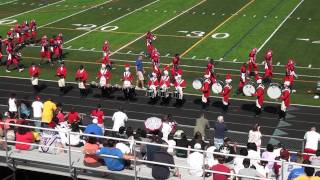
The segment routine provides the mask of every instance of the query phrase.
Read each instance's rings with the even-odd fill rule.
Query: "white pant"
[[[202,96],[202,101],[203,103],[207,103],[208,102],[208,98],[203,95]]]
[[[82,82],[78,82],[78,88],[81,89],[85,89],[85,84]]]
[[[286,112],[287,108],[283,100],[281,103],[281,110],[285,112]]]
[[[176,87],[176,91],[178,92],[179,98],[179,99],[183,99],[183,88],[181,87]]]
[[[38,85],[38,77],[31,77],[31,83],[33,86]]]
[[[65,87],[65,79],[64,78],[60,78],[58,81],[58,86],[61,87]]]
[[[157,96],[157,90],[156,86],[152,85],[148,88],[152,90],[153,90],[154,94],[153,93],[153,98]]]
[[[261,109],[262,108],[257,99],[256,102],[256,107],[257,107]]]

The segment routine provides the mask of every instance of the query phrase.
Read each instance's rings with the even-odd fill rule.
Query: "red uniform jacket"
[[[104,44],[102,48],[103,53],[104,52],[108,52],[110,47],[109,44]]]
[[[108,53],[103,59],[102,62],[102,64],[110,64],[110,58]]]
[[[253,96],[256,96],[258,101],[259,105],[262,106],[264,101],[264,87],[261,83],[257,88],[256,93],[253,94]]]
[[[153,63],[159,63],[160,57],[160,53],[158,51],[154,50],[153,50],[151,54],[151,58]]]
[[[227,84],[226,84],[223,89],[222,93],[221,94],[223,97],[223,101],[228,103],[229,101],[229,94],[231,91],[231,86]]]
[[[160,86],[167,85],[165,86],[170,87],[170,77],[168,76],[162,76],[160,82]]]
[[[171,70],[171,76],[174,77],[178,74],[181,75],[183,75],[183,71],[180,67],[180,69],[175,69],[174,66]]]
[[[149,88],[152,84],[153,85],[157,87],[159,86],[159,82],[157,78],[152,77],[152,78],[149,79],[148,84]]]
[[[77,70],[75,78],[76,80],[81,81],[85,83],[86,82],[88,78],[88,74],[86,70],[82,70],[81,72],[81,70]]]
[[[173,57],[172,62],[173,66],[176,66],[180,64],[180,57]]]
[[[32,65],[29,69],[29,73],[30,77],[39,77],[40,75],[40,68],[38,67],[32,67]]]
[[[210,94],[210,88],[211,84],[210,80],[206,79],[203,84],[202,90],[204,97],[209,98]]]
[[[265,57],[265,61],[272,69],[272,58],[273,54],[272,56],[272,51],[268,51],[269,52],[266,52]]]
[[[286,89],[282,90],[282,94],[280,98],[281,98],[284,103],[286,107],[289,107],[290,103],[290,89],[288,88],[284,88]]]
[[[110,71],[109,71],[105,69],[106,70],[102,70],[98,71],[97,76],[98,79],[100,79],[103,75],[107,81],[107,84],[109,79],[110,79],[111,75]]]
[[[56,70],[56,76],[58,76],[62,78],[66,78],[67,72],[67,71],[66,67],[58,67]]]
[[[122,80],[125,81],[133,81],[134,79],[133,75],[129,72],[124,72],[123,75]]]
[[[246,79],[246,66],[242,65],[244,66],[241,66],[240,73],[240,78],[239,87],[241,88],[245,85]]]
[[[209,75],[211,77],[209,77],[211,82],[214,83],[216,82],[216,77],[215,76],[212,72],[212,68],[206,68],[205,71],[205,75]]]
[[[290,82],[290,86],[293,86],[294,80],[294,76],[290,75],[288,75],[284,77],[284,81],[289,81]]]
[[[175,81],[174,85],[175,87],[179,87],[180,85],[180,87],[185,88],[186,87],[186,83],[184,79],[179,80],[181,81]]]

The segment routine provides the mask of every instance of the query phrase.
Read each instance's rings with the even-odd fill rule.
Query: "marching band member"
[[[211,82],[214,83],[216,82],[216,77],[214,73],[214,66],[215,68],[214,60],[212,59],[210,59],[205,70],[205,74],[209,75],[210,79]]]
[[[55,39],[56,47],[55,51],[54,52],[56,56],[57,56],[60,63],[61,63],[62,59],[63,47],[63,34],[60,32]]]
[[[64,94],[65,92],[65,81],[67,73],[67,69],[66,69],[64,61],[62,61],[60,65],[61,66],[56,69],[56,75],[59,79],[58,82],[58,86],[60,89],[61,94]]]
[[[254,48],[249,54],[248,68],[248,72],[247,73],[249,76],[252,75],[253,71],[251,70],[254,70],[254,74],[258,74],[258,66],[256,62],[256,58],[257,48]]]
[[[179,54],[175,54],[175,55],[172,60],[172,63],[173,67],[176,67],[180,65],[180,55]]]
[[[101,96],[103,97],[107,97],[110,93],[111,92],[107,90],[110,90],[108,86],[110,78],[111,78],[111,74],[109,70],[107,69],[105,64],[102,64],[101,67],[102,68],[98,71],[96,79],[100,80],[99,81],[99,86],[101,89]]]
[[[227,112],[228,111],[229,103],[229,95],[231,91],[232,87],[230,84],[232,80],[231,77],[232,76],[228,73],[226,76],[226,78],[225,83],[226,83],[221,94],[223,96],[222,100],[223,106],[222,108],[224,112]]]
[[[156,35],[155,37],[151,32],[152,31],[148,31],[146,34],[146,44],[147,46],[152,43],[152,41],[156,39]]]
[[[30,24],[31,34],[31,43],[34,43],[32,44],[36,43],[37,35],[37,25],[35,20],[33,20],[35,19],[31,20]]]
[[[287,64],[285,65],[286,71],[286,75],[285,79],[288,81],[290,81],[290,85],[289,86],[292,90],[292,92],[297,92],[295,91],[297,90],[293,89],[294,81],[295,78],[298,78],[298,76],[295,72],[295,62],[291,59],[289,59]]]
[[[6,72],[12,72],[9,69],[10,65],[14,64],[15,65],[15,69],[18,69],[20,73],[21,72],[25,69],[24,68],[20,66],[21,54],[20,52],[15,52],[17,53],[12,54],[10,60],[7,60],[6,65],[7,65],[6,70]],[[1,54],[0,56],[0,61],[1,59]]]
[[[263,84],[262,85],[262,80],[260,76],[258,74],[256,77],[256,81],[258,85],[258,87],[256,89],[256,93],[252,94],[252,96],[256,96],[257,97],[256,104],[255,112],[255,116],[257,116],[261,114],[261,110],[263,105],[264,99],[264,90],[265,88]]]
[[[151,43],[147,45],[147,57],[149,57],[150,58],[152,53],[155,48],[152,43]]]
[[[130,70],[130,66],[129,64],[125,64],[125,73],[124,71],[122,79],[123,83],[123,90],[125,97],[125,99],[127,99],[131,98],[131,93],[134,93],[131,91],[130,93],[130,87],[131,89],[134,80],[134,76],[131,74]]]
[[[159,80],[161,78],[161,74],[162,74],[160,67],[159,69],[159,64],[155,64],[154,66],[153,64],[153,71],[156,75],[156,76]]]
[[[30,68],[29,69],[29,74],[31,78],[31,83],[35,91],[38,92],[40,90],[39,87],[39,81],[38,83],[40,74],[40,68],[38,67],[33,63],[32,63]]]
[[[265,63],[264,66],[265,66],[264,69],[265,69],[264,76],[264,82],[269,83],[271,82],[272,76],[273,74],[272,69],[273,69],[271,64],[267,63]]]
[[[101,62],[102,64],[106,65],[106,68],[109,68],[110,71],[111,67],[112,62],[110,60],[110,54],[108,53],[106,53]]]
[[[107,57],[107,53],[108,55],[110,51],[110,45],[108,41],[106,40],[105,39],[102,49],[103,55],[103,59],[106,55]]]
[[[41,39],[41,46],[40,55],[41,57],[40,64],[43,64],[44,58],[47,58],[48,62],[51,63],[51,58],[50,45],[47,39],[47,37],[45,34]]]
[[[210,95],[211,84],[210,77],[209,75],[205,74],[204,76],[205,80],[204,80],[202,89],[201,89],[203,94],[202,97],[202,108],[205,109],[208,107],[206,106],[210,103],[208,103]]]
[[[240,79],[237,92],[236,91],[236,95],[238,95],[243,92],[243,88],[246,82],[247,74],[246,75],[247,70],[246,70],[247,68],[246,63],[243,63],[240,69]]]
[[[153,72],[151,77],[150,78],[148,82],[148,86],[149,90],[152,90],[153,92],[153,96],[151,98],[152,102],[153,101],[156,99],[157,95],[157,89],[159,85],[159,80],[158,82],[157,74],[154,72]]]
[[[271,66],[271,71],[272,69],[272,63],[273,53],[271,49],[270,50],[269,48],[265,54],[264,59],[265,57],[265,64],[267,64],[270,68]]]
[[[170,88],[170,79],[168,69],[169,71],[169,66],[167,66],[164,68],[163,75],[162,77],[161,75],[160,84],[159,82],[160,87],[162,90],[162,91],[166,92],[166,94],[164,98],[164,100],[167,100],[168,96],[169,98],[169,93],[167,93]]]
[[[174,84],[176,90],[178,94],[177,104],[181,105],[183,101],[183,90],[186,86],[186,83],[184,79],[182,79],[181,75],[177,75],[175,79],[176,79],[175,83]]]
[[[170,81],[171,79],[171,84],[169,85],[173,86],[175,81],[175,77],[178,75],[182,75],[181,76],[183,75],[183,70],[178,66],[173,66],[171,70],[171,75],[170,79],[171,77]]]
[[[152,51],[151,56],[152,57],[150,57],[152,61],[152,64],[155,65],[160,65],[160,53],[159,52],[156,48]]]
[[[290,87],[289,89],[290,83],[287,81],[285,81],[284,84],[284,89],[282,90],[282,94],[280,98],[282,100],[281,102],[281,106],[279,114],[279,120],[285,120],[286,116],[286,112],[288,107],[289,107],[290,103],[290,92],[291,94]]]
[[[86,83],[86,82],[88,78],[88,74],[86,70],[85,70],[83,65],[80,65],[80,66],[76,73],[75,78],[75,79],[78,83],[78,87],[80,91],[80,97],[83,98],[87,96]]]

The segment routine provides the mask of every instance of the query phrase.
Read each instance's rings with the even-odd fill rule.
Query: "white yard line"
[[[39,26],[39,28],[41,28],[55,23],[71,17],[82,13],[86,11],[90,10],[102,5],[106,4],[110,2],[112,2],[112,0],[110,0],[105,2],[104,2],[91,7],[78,12],[74,13],[70,15],[56,20],[46,24]]]
[[[13,1],[3,2],[5,3],[0,3],[0,6],[3,5],[11,3],[18,1],[19,0],[11,0]]]
[[[184,14],[194,8],[200,5],[205,2],[207,1],[205,0],[202,1],[186,10],[170,19],[167,21],[163,23],[151,30],[151,32],[152,32],[160,28],[170,22]],[[111,56],[116,53],[129,46],[135,42],[139,40],[145,36],[145,34],[142,35],[130,42],[121,47],[110,54],[110,56]]]
[[[138,11],[155,3],[159,2],[161,0],[158,0],[154,1],[146,5],[134,10],[135,11],[132,11],[117,18],[109,22],[98,27],[87,32],[73,38],[65,42],[64,44],[70,43],[70,42],[75,40],[88,34],[99,29],[116,21],[121,19]]]
[[[304,1],[305,0],[301,0],[297,5],[288,15],[279,25],[273,32],[265,41],[258,49],[258,52],[260,52],[260,51],[267,43],[275,34],[283,25],[296,10]]]
[[[32,9],[28,11],[23,12],[18,14],[16,14],[12,16],[7,17],[0,20],[5,20],[15,17],[28,13],[34,11],[47,7],[60,3],[65,1],[66,0],[61,0],[59,1],[58,1],[54,3],[48,4],[44,6],[42,6],[38,8]]]

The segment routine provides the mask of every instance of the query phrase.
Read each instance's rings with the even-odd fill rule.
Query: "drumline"
[[[158,96],[162,98],[166,98],[170,97],[171,93],[174,99],[178,99],[182,100],[183,98],[182,93],[177,90],[169,91],[169,88],[159,88],[156,92],[156,94],[154,89],[150,89],[150,88],[146,90],[146,96],[150,98],[154,98],[158,97]]]

